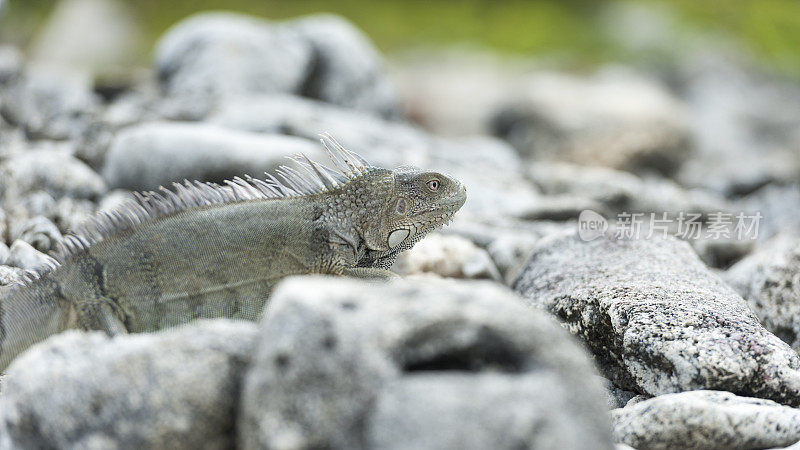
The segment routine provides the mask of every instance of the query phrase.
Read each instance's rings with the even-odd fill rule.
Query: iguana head
[[[466,190],[463,184],[451,176],[436,171],[426,171],[411,167],[401,167],[392,171],[386,171],[387,183],[391,188],[386,194],[380,212],[374,216],[374,220],[367,224],[368,229],[363,231],[366,247],[371,254],[369,259],[375,259],[410,248],[429,232],[449,222],[456,211],[462,207],[466,199]]]

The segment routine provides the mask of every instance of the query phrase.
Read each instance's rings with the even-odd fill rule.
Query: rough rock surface
[[[240,390],[240,374],[250,359],[257,328],[251,323],[217,320],[200,322],[186,327],[161,333],[124,336],[111,339],[99,333],[85,334],[70,332],[51,338],[22,355],[9,367],[0,402],[0,435],[5,435],[13,448],[232,448],[235,441],[234,430],[237,400]]]
[[[349,108],[355,110],[374,113],[386,117],[398,116],[396,101],[393,89],[384,73],[381,62],[381,57],[366,36],[348,22],[340,17],[332,15],[316,15],[287,23],[286,27],[308,41],[313,51],[312,69],[305,81],[301,94],[306,96]]]
[[[249,16],[227,13],[200,13],[176,24],[159,40],[155,52],[155,67],[164,88],[169,95],[188,95],[193,98],[203,96],[212,97],[270,92],[297,92],[302,86],[312,63],[312,49],[308,44],[279,28],[272,27],[266,22]]]
[[[493,132],[507,140],[524,155],[536,159],[554,159],[589,165],[597,165],[633,171],[648,171],[669,174],[677,170],[689,154],[688,132],[683,105],[656,82],[631,73],[607,69],[587,79],[561,74],[540,74],[532,76],[506,108],[502,109],[494,119]]]
[[[54,263],[54,259],[45,254],[40,252],[26,242],[19,240],[15,240],[10,247],[9,253],[6,259],[5,264],[16,267],[31,270],[41,269]]]
[[[612,412],[615,441],[629,445],[639,450],[665,450],[679,448],[689,450],[745,450],[757,448],[783,447],[800,441],[800,410],[784,406],[768,400],[742,397],[726,392],[704,390],[662,395]]]
[[[601,205],[600,213],[608,214],[609,218],[622,212],[661,213],[666,212],[673,218],[680,212],[705,214],[717,212],[727,212],[730,208],[728,202],[720,196],[700,190],[684,189],[671,180],[654,177],[642,178],[630,173],[601,167],[588,167],[562,162],[535,162],[530,164],[527,175],[546,195],[569,195],[582,197]]]
[[[681,75],[688,111],[692,118],[690,124],[695,153],[675,176],[682,184],[694,187],[701,186],[729,195],[745,195],[769,183],[796,181],[800,175],[800,110],[796,106],[800,100],[800,89],[795,82],[774,76],[713,50],[697,54]]]
[[[704,266],[686,243],[673,238],[623,241],[602,238],[589,242],[581,241],[574,232],[547,237],[540,241],[513,287],[532,304],[548,310],[554,314],[591,349],[602,372],[619,387],[653,395],[700,389],[726,390],[743,395],[770,399],[787,405],[800,405],[800,356],[785,343],[762,327],[743,299]]]
[[[36,71],[31,73],[26,73],[12,81],[10,86],[4,88],[0,100],[0,114],[12,124],[24,129],[27,134],[34,137],[60,140],[77,137],[88,124],[97,108],[98,100],[91,91],[89,81],[79,77],[69,77],[59,72]]]
[[[765,327],[789,344],[796,350],[800,351],[800,235],[793,233],[787,233],[775,237],[762,248],[731,267],[724,275],[724,279],[747,300],[750,307]]]
[[[492,279],[498,281],[502,278],[488,253],[467,239],[459,236],[449,236],[436,233],[428,236],[412,248],[399,256],[393,270],[402,275],[408,275],[424,273],[434,273],[443,277],[477,279]]]
[[[2,179],[2,197],[6,199],[19,197],[27,193],[37,190],[44,190],[56,197],[67,196],[81,198],[95,198],[105,192],[106,187],[102,178],[89,167],[66,152],[55,150],[36,150],[19,154],[0,162],[0,179]]]
[[[216,102],[225,98],[274,93],[301,95],[357,110],[389,117],[398,116],[394,94],[384,74],[380,56],[363,34],[343,19],[328,15],[313,16],[294,21],[277,24],[241,15],[226,13],[202,13],[185,20],[174,26],[159,42],[156,52],[156,69],[168,95],[188,97],[206,105],[205,113],[211,110]]]
[[[4,265],[9,255],[9,248],[1,239],[0,241],[0,265]]]
[[[308,448],[322,445],[354,449],[376,446],[397,448],[410,441],[406,448],[498,448],[610,448],[602,388],[582,351],[554,321],[536,310],[527,309],[514,295],[487,282],[395,282],[389,285],[317,277],[288,279],[277,287],[264,318],[252,366],[245,378],[240,415],[239,444],[246,448]],[[499,414],[497,404],[505,405]]]
[[[42,216],[37,216],[22,222],[17,225],[12,227],[9,232],[9,240],[13,241],[17,239],[24,241],[31,245],[37,250],[44,253],[55,251],[58,247],[58,243],[61,241],[62,237],[61,233],[54,223]]]
[[[156,189],[159,185],[170,186],[172,182],[179,182],[185,179],[220,182],[244,174],[259,176],[266,171],[273,172],[276,167],[289,163],[287,157],[300,152],[315,160],[322,161],[324,157],[320,145],[308,140],[278,135],[264,135],[230,130],[206,124],[161,122],[146,124],[127,129],[117,135],[106,157],[103,175],[110,187],[137,190]]]

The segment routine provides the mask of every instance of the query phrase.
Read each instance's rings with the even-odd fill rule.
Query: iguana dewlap
[[[236,178],[225,186],[198,182],[173,185],[176,189],[145,193],[119,210],[99,214],[80,234],[66,237],[58,265],[36,274],[23,286],[0,300],[0,370],[4,369],[16,355],[38,341],[66,329],[103,330],[110,334],[153,331],[201,318],[225,317],[258,320],[272,287],[288,275],[315,273],[385,278],[393,276],[388,270],[399,252],[409,248],[431,230],[446,223],[466,201],[465,187],[458,181],[441,173],[402,167],[394,171],[370,166],[361,158],[336,144],[329,151],[335,170],[296,156],[298,168],[280,167],[277,178],[267,174],[266,180]]]

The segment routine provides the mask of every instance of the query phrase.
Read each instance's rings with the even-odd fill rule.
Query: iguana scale
[[[299,167],[281,166],[277,177],[268,175],[265,180],[236,178],[221,185],[201,182],[174,184],[174,189],[136,195],[137,199],[114,211],[100,213],[78,233],[65,237],[57,264],[34,274],[24,285],[0,300],[0,372],[23,350],[49,336],[67,329],[101,330],[111,334],[154,331],[200,318],[226,317],[258,320],[272,287],[288,275],[316,273],[376,278],[393,277],[388,269],[400,252],[411,247],[430,231],[448,222],[467,199],[464,185],[445,174],[406,167],[390,170],[372,166],[333,141],[333,150],[323,141],[334,166],[333,170],[301,156],[294,157]]]

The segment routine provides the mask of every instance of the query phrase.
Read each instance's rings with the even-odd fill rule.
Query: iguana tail
[[[6,296],[0,296],[0,373],[4,370],[17,355],[31,346],[45,339],[66,329],[74,327],[75,319],[74,308],[62,295],[57,282],[46,275],[45,276],[11,292]]]

